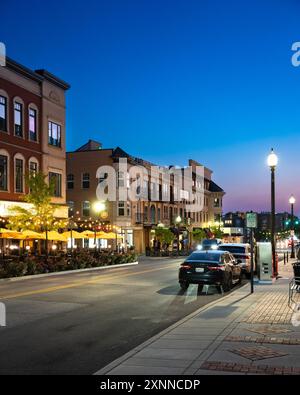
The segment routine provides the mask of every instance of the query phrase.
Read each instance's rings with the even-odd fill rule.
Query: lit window
[[[49,145],[52,145],[57,147],[61,147],[61,126],[53,122],[49,121],[48,124],[48,141]]]
[[[15,102],[14,105],[14,121],[15,131],[15,135],[19,137],[23,137],[23,126],[22,107],[23,107],[21,103]]]
[[[36,162],[32,161],[30,161],[29,166],[29,171],[31,175],[36,175],[38,170],[38,164]]]
[[[29,108],[29,139],[32,141],[37,141],[37,112],[35,109]]]

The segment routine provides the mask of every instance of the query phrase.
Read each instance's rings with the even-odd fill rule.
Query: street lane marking
[[[72,288],[83,285],[88,284],[97,284],[107,280],[116,279],[137,275],[162,270],[170,268],[174,266],[174,264],[158,268],[141,271],[135,273],[131,273],[107,276],[106,277],[98,276],[91,280],[79,281],[74,283],[66,284],[59,286],[55,286],[41,289],[33,291],[27,291],[13,294],[9,295],[0,296],[0,300],[4,300],[33,295],[42,294],[53,292],[64,289]]]

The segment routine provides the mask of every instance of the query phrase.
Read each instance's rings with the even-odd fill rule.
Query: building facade
[[[25,176],[27,172],[34,172],[41,171],[50,178],[55,178],[55,189],[52,202],[58,206],[54,214],[60,218],[66,218],[67,214],[65,185],[66,175],[65,130],[65,92],[69,89],[69,85],[45,70],[32,71],[10,59],[6,59],[6,67],[0,67],[0,217],[6,219],[11,213],[9,208],[17,204],[26,207],[26,203],[22,203],[24,195],[28,193],[28,189],[25,183]]]
[[[203,201],[198,211],[189,211],[189,199],[185,196],[183,188],[175,183],[175,177],[171,176],[167,182],[161,173],[153,174],[151,170],[155,164],[130,155],[118,147],[116,148],[104,149],[100,143],[90,140],[87,144],[72,152],[67,152],[67,202],[70,208],[70,214],[80,220],[92,220],[99,219],[122,230],[127,247],[133,245],[138,252],[144,252],[146,247],[150,247],[153,239],[153,229],[159,224],[172,228],[176,225],[176,218],[181,217],[180,226],[190,231],[196,228],[208,228],[211,224],[221,220],[222,212],[222,199],[225,193],[219,186],[212,181],[212,171],[204,167],[203,190]],[[116,170],[116,179],[112,181],[116,184],[117,193],[115,201],[105,201],[106,209],[101,213],[96,213],[93,208],[99,198],[96,194],[97,187],[108,175],[105,171],[97,176],[97,171],[100,166],[110,166]],[[134,199],[119,199],[120,189],[125,189],[127,197],[127,189],[134,183],[138,197]],[[188,163],[192,170],[192,188],[196,189],[197,179],[196,167],[200,164],[190,159]],[[121,158],[126,159],[129,172],[119,170],[119,162]],[[142,171],[146,171],[146,176]]]

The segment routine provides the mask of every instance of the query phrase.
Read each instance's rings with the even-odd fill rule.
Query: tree
[[[224,234],[223,232],[219,227],[215,226],[213,227],[211,227],[210,230],[213,234],[215,238],[219,239],[223,239],[222,238]]]
[[[161,243],[162,244],[166,243],[164,244],[170,245],[173,241],[175,237],[174,233],[169,229],[164,227],[158,227],[156,228],[155,229],[155,236]]]
[[[196,229],[192,231],[192,234],[193,240],[199,243],[201,243],[204,238],[205,240],[206,236],[206,232],[202,229]]]
[[[10,217],[8,227],[13,230],[19,231],[26,230],[30,230],[40,232],[46,232],[46,254],[48,251],[48,242],[47,235],[48,231],[55,230],[65,227],[66,223],[63,221],[57,220],[54,216],[55,206],[50,202],[54,192],[54,180],[50,180],[49,186],[45,180],[47,176],[40,172],[36,173],[31,173],[25,176],[25,184],[29,187],[29,194],[24,196],[24,201],[32,206],[25,208],[17,205],[11,208],[12,215]]]

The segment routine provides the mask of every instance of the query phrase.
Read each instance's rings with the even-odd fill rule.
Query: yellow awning
[[[19,233],[19,232],[6,229],[2,228],[0,228],[0,238],[5,239],[13,239],[17,237],[18,237]]]
[[[24,230],[26,231],[18,232],[18,235],[14,238],[21,240],[39,239],[45,239],[45,236],[41,233],[36,232],[29,230]]]
[[[90,230],[86,230],[82,232],[81,231],[81,235],[85,238],[94,238],[95,236],[95,232],[94,232]]]
[[[116,240],[114,239],[118,238],[118,239],[122,238],[122,236],[117,234],[113,232],[107,232],[109,233],[103,232],[98,232],[97,234],[97,238],[109,240],[112,239]]]
[[[70,239],[72,237],[74,239],[80,239],[84,238],[84,235],[83,234],[78,232],[74,230],[72,232],[70,231],[64,232],[63,234],[66,238]]]
[[[54,231],[49,231],[48,234],[48,240],[54,241],[58,241],[67,242],[67,237],[63,234],[58,233],[60,232]],[[46,233],[44,231],[43,235],[45,236],[46,239]]]

